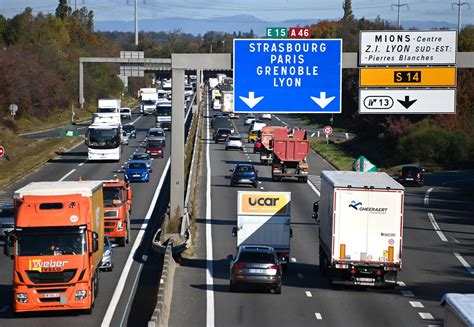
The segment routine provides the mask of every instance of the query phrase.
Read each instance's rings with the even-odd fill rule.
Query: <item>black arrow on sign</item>
[[[414,104],[417,100],[418,99],[410,100],[409,96],[405,96],[405,97],[404,101],[400,100],[397,99],[398,102],[407,109]]]

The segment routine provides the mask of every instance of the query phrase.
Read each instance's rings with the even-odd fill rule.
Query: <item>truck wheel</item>
[[[319,269],[320,273],[322,276],[326,276],[327,274],[327,263],[324,255],[320,253],[319,258]]]
[[[119,239],[119,246],[121,247],[125,247],[126,243],[126,237],[122,237],[120,238]]]

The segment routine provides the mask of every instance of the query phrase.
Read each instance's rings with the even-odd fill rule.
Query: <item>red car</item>
[[[259,153],[262,145],[261,140],[262,139],[258,138],[255,141],[253,151],[253,153]]]
[[[164,154],[163,153],[163,145],[161,142],[151,141],[149,142],[147,142],[146,149],[146,153],[153,157],[163,158]]]

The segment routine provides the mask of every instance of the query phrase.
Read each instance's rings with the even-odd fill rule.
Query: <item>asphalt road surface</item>
[[[252,153],[253,145],[244,143],[245,151],[225,151],[224,144],[216,144],[207,138],[209,158],[203,162],[203,170],[200,187],[200,214],[198,223],[196,252],[194,258],[183,260],[176,273],[171,311],[170,326],[201,326],[213,323],[217,326],[347,326],[419,326],[442,325],[443,311],[439,303],[443,294],[450,292],[474,292],[473,274],[474,256],[472,252],[474,230],[472,217],[474,172],[457,172],[426,175],[426,187],[406,187],[404,233],[403,269],[399,276],[399,286],[395,289],[380,289],[368,287],[343,287],[332,289],[327,280],[320,275],[318,269],[318,226],[311,217],[313,202],[318,199],[318,177],[321,170],[334,169],[314,152],[309,153],[308,160],[313,186],[290,181],[272,182],[270,166],[260,166],[258,156]],[[292,229],[291,260],[288,271],[284,275],[282,295],[257,291],[229,292],[229,254],[236,254],[236,239],[231,236],[232,227],[236,225],[237,190],[255,190],[249,186],[230,187],[229,171],[238,162],[253,162],[259,171],[259,191],[290,191],[292,195]],[[281,125],[283,121],[290,126],[306,127],[293,118],[280,115],[273,118],[272,124]],[[245,138],[247,129],[242,114],[240,119],[234,121],[238,132]],[[432,219],[436,220],[441,231],[436,232]],[[444,233],[446,240],[440,238],[439,233]],[[466,194],[466,189],[471,189],[470,194]],[[210,176],[209,185],[205,182]]]

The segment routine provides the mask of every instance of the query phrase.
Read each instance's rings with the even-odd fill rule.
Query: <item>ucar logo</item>
[[[239,214],[250,214],[273,215],[282,215],[286,216],[290,214],[290,207],[291,193],[281,192],[274,193],[266,192],[239,192],[239,206],[238,210]]]

